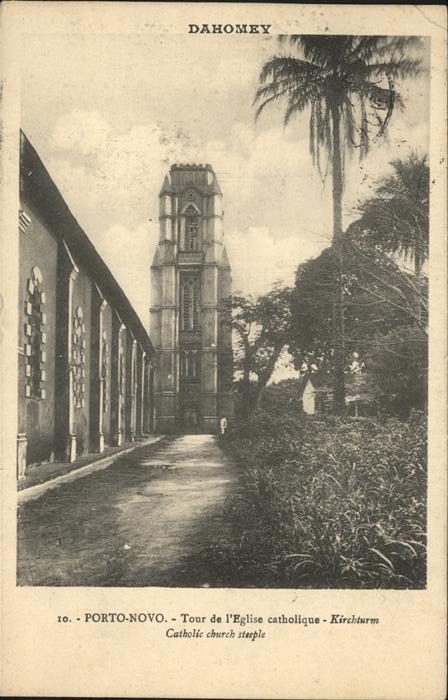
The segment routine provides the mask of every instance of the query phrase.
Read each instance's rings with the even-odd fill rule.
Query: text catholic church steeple
[[[230,328],[222,323],[222,314],[219,309],[220,301],[231,294],[231,271],[224,244],[222,192],[211,165],[172,165],[164,180],[160,194],[160,237],[151,269],[152,281],[151,334],[157,354],[158,370],[155,390],[156,410],[156,431],[167,433],[218,432],[221,418],[230,419],[233,415],[232,387],[233,364]]]

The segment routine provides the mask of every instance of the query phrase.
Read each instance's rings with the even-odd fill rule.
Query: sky
[[[252,103],[262,65],[270,56],[283,50],[274,36],[226,36],[147,34],[50,34],[27,36],[22,48],[22,126],[82,227],[103,256],[147,327],[150,303],[150,266],[158,236],[158,196],[163,178],[172,162],[210,163],[217,174],[224,197],[225,239],[232,265],[234,290],[247,294],[263,293],[277,280],[292,284],[297,264],[317,255],[331,239],[331,176],[323,181],[312,165],[308,142],[308,114],[296,117],[285,130],[280,106],[265,112],[256,123]],[[345,224],[355,216],[357,201],[371,193],[375,182],[390,170],[390,160],[405,156],[414,148],[420,153],[428,152],[429,79],[426,72],[421,77],[396,85],[405,101],[404,110],[394,112],[386,140],[378,141],[362,164],[355,158],[348,162],[343,212]]]

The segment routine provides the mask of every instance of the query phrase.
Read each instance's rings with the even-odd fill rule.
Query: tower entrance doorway
[[[193,406],[185,406],[182,410],[182,428],[184,434],[194,434],[199,432],[200,428],[200,413],[197,407]]]

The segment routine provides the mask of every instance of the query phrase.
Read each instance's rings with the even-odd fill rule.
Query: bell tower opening
[[[185,214],[185,251],[199,251],[199,217],[194,208],[191,205],[187,207]]]
[[[200,329],[200,306],[199,302],[200,290],[200,280],[197,274],[181,275],[180,286],[180,326],[182,331],[196,331]]]

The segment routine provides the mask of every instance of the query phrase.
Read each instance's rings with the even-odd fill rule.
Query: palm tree
[[[336,412],[343,412],[345,408],[344,368],[345,360],[343,324],[344,324],[342,275],[343,267],[342,224],[342,204],[345,152],[357,148],[361,159],[367,154],[371,142],[384,134],[396,105],[400,105],[402,101],[395,88],[394,80],[418,74],[421,61],[404,56],[406,48],[420,40],[410,37],[291,35],[279,38],[282,43],[287,42],[298,55],[276,55],[266,62],[260,73],[260,85],[253,101],[257,106],[256,117],[260,115],[267,106],[279,101],[287,101],[283,119],[285,127],[293,117],[306,111],[309,115],[309,144],[313,162],[320,168],[321,148],[327,152],[332,172],[333,218],[333,249],[340,262],[340,293],[335,305],[335,384],[334,403]]]
[[[393,171],[391,175],[380,182],[377,186],[373,197],[362,203],[359,208],[362,217],[349,226],[351,230],[386,253],[398,254],[414,262],[415,306],[416,320],[417,326],[422,317],[422,282],[421,272],[429,252],[429,169],[426,156],[420,158],[413,151],[406,160],[393,160],[391,164]]]
[[[287,101],[283,120],[285,127],[295,114],[309,111],[309,144],[313,160],[319,167],[321,146],[325,148],[331,159],[333,185],[333,243],[342,235],[342,203],[345,151],[358,148],[361,159],[367,154],[371,141],[379,138],[385,131],[396,105],[402,105],[402,100],[395,88],[394,80],[418,74],[421,60],[406,57],[404,52],[407,47],[420,41],[417,37],[377,37],[292,35],[279,38],[282,43],[288,42],[300,56],[275,56],[265,63],[260,74],[260,86],[253,101],[257,106],[257,118],[267,106],[282,99]]]
[[[397,253],[414,262],[414,271],[418,282],[422,267],[428,256],[429,248],[429,169],[426,156],[420,157],[414,152],[405,160],[393,160],[391,164],[393,171],[391,175],[380,182],[377,186],[373,197],[362,203],[359,208],[361,216],[352,226],[363,236],[367,236],[370,241],[385,252]]]

